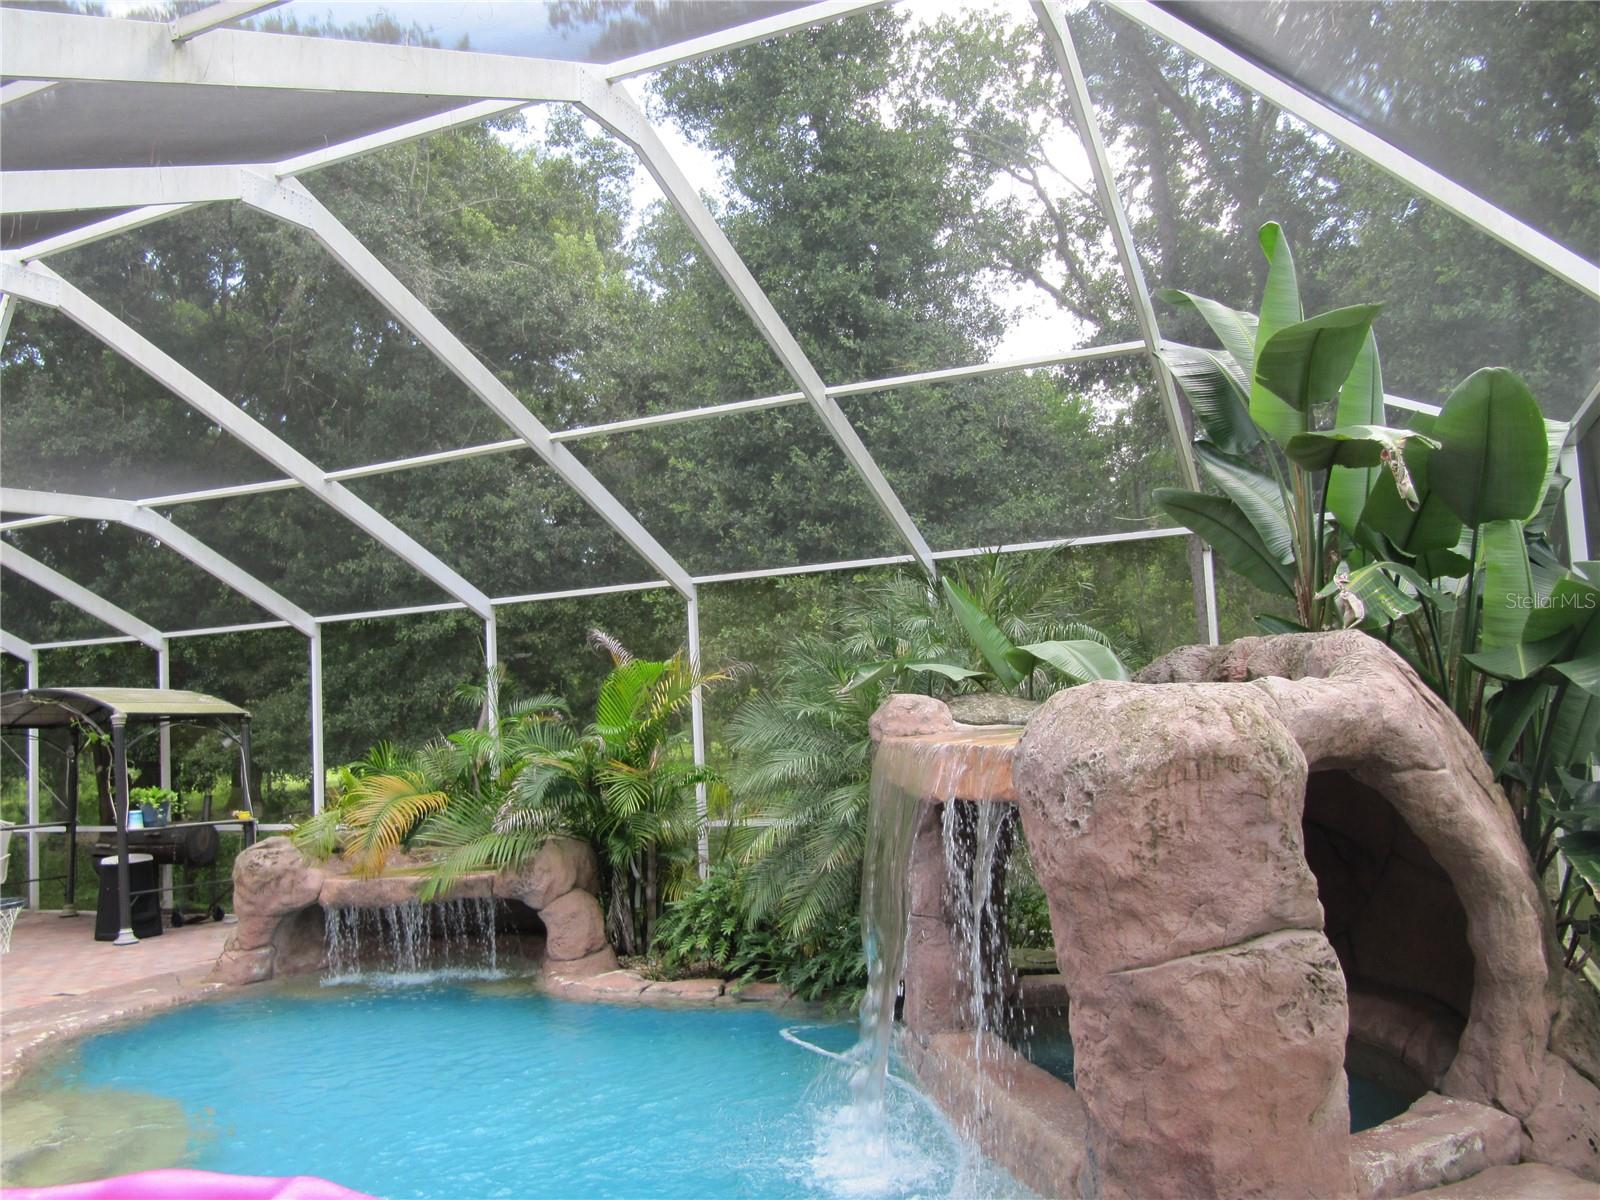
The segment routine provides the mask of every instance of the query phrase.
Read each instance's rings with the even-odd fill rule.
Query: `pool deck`
[[[122,947],[93,939],[94,916],[91,912],[64,919],[54,912],[23,912],[16,922],[9,953],[0,958],[0,1086],[10,1085],[34,1058],[61,1039],[195,1000],[224,988],[209,981],[210,972],[234,924],[207,922],[165,930],[161,936]]]

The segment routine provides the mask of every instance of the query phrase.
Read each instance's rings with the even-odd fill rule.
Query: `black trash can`
[[[131,903],[131,924],[136,938],[160,936],[163,932],[157,871],[152,854],[130,853],[128,857],[128,874]],[[115,941],[119,931],[117,876],[117,855],[97,859],[99,891],[94,940]]]

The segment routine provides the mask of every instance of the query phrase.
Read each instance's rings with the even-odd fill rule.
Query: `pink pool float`
[[[310,1175],[283,1178],[231,1175],[191,1169],[159,1169],[96,1181],[50,1187],[5,1189],[6,1200],[374,1200],[370,1196]]]

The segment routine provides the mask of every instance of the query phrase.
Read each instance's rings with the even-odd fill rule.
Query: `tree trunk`
[[[646,947],[651,944],[659,911],[658,870],[658,850],[653,846],[646,853],[645,876],[644,931],[643,940]]]

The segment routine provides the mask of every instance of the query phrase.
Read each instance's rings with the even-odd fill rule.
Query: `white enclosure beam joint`
[[[1057,0],[1033,0],[1042,31],[1062,77],[1071,114],[1093,174],[1101,204],[1132,301],[1134,311],[1154,369],[1185,486],[1196,491],[1200,486],[1195,458],[1183,416],[1176,383],[1160,357],[1162,338],[1128,218],[1116,185],[1114,173],[1087,88],[1087,82],[1063,12]]]
[[[271,216],[308,230],[317,241],[446,367],[541,458],[638,553],[687,597],[695,590],[690,575],[570,451],[552,440],[550,432],[499,378],[306,189],[295,181],[279,181],[251,175],[244,190],[244,201]]]
[[[311,615],[165,517],[133,503],[116,499],[0,487],[0,510],[41,515],[57,515],[70,518],[116,522],[150,536],[301,633],[309,635],[317,628]]]
[[[3,349],[4,344],[9,335],[9,330],[16,310],[16,297],[8,292],[0,295],[0,349]]]
[[[21,638],[0,629],[0,651],[13,657],[28,663],[37,663],[38,651],[32,644]]]
[[[937,574],[930,547],[813,366],[668,149],[632,98],[619,85],[608,83],[602,74],[593,71],[584,76],[581,108],[633,148],[724,281],[817,414],[925,572]]]
[[[218,0],[210,5],[181,17],[170,24],[170,38],[173,43],[180,44],[211,31],[246,19],[259,13],[281,6],[287,0]]]
[[[107,625],[157,651],[165,644],[161,633],[153,626],[61,574],[50,567],[6,542],[0,540],[0,566],[42,588]]]
[[[1327,105],[1148,0],[1108,0],[1114,10],[1202,60],[1247,89],[1300,120],[1591,297],[1600,298],[1600,267],[1467,189]]]
[[[42,264],[31,263],[24,267],[0,262],[0,290],[59,311],[303,487],[481,617],[491,609],[488,597],[344,486],[330,479],[312,462],[133,329]]]
[[[605,75],[611,81],[693,61],[711,55],[739,48],[787,33],[837,20],[890,3],[893,0],[824,0],[696,38],[647,51],[610,63],[602,68]]]

